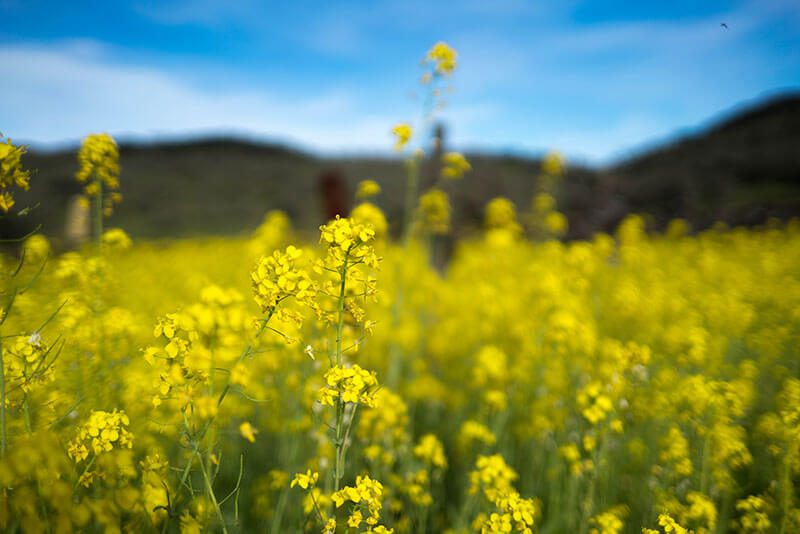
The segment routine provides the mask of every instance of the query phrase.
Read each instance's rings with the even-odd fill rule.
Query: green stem
[[[32,433],[32,427],[30,411],[28,402],[26,397],[23,403],[23,410],[24,422],[26,430],[28,434]]]
[[[281,532],[282,520],[287,500],[289,496],[289,489],[285,488],[280,495],[269,532]],[[297,449],[297,440],[291,435],[287,436],[288,442],[288,456],[284,458],[285,464],[290,465],[294,465]]]
[[[341,271],[340,272],[340,290],[338,299],[337,310],[338,314],[337,321],[337,337],[336,341],[337,345],[336,352],[336,365],[341,366],[342,364],[342,341],[344,321],[344,307],[345,299],[346,279],[349,255],[349,249],[345,256]]]
[[[780,492],[781,490],[781,521],[779,530],[779,534],[785,534],[788,524],[792,498],[791,469],[793,462],[793,458],[794,444],[790,444],[789,451],[784,459],[783,467],[781,475]]]
[[[77,489],[80,484],[80,480],[85,474],[89,472],[89,471],[93,465],[96,459],[96,455],[93,454],[92,457],[87,464],[81,474],[76,481],[74,485],[73,489]]]
[[[96,192],[94,206],[93,229],[96,247],[97,247],[98,255],[102,245],[103,222],[103,185],[102,180],[95,172],[95,180],[94,180],[97,190]]]
[[[271,528],[270,528],[269,532],[280,532],[280,527],[281,527],[283,511],[284,511],[289,492],[288,489],[284,489],[281,493],[273,519]]]
[[[105,332],[101,316],[102,302],[102,288],[104,276],[102,264],[101,264],[95,289],[94,320],[95,330],[97,338],[97,362],[102,370],[105,362],[104,350],[105,348]],[[97,258],[102,258],[103,212],[103,184],[102,180],[95,171],[95,177],[94,182],[97,188],[93,206],[94,211],[93,222],[92,220],[95,244],[95,253]]]
[[[592,471],[587,495],[583,503],[582,508],[581,523],[579,531],[581,533],[586,532],[591,518],[594,507],[594,502],[598,475],[600,454],[594,454],[594,465]]]
[[[6,407],[6,393],[5,374],[3,352],[2,338],[0,338],[0,457],[5,457],[7,448]]]
[[[701,477],[700,492],[704,495],[708,495],[709,473],[710,464],[708,460],[710,455],[711,441],[711,429],[707,429],[702,453],[701,466]]]
[[[210,479],[203,462],[200,462],[200,466],[204,481],[207,494],[211,500],[218,518],[221,524],[222,530],[224,534],[228,534],[228,532],[224,517],[213,490]]]
[[[407,173],[406,190],[403,239],[404,244],[407,244],[411,237],[414,220],[414,215],[416,207],[416,202],[419,184],[419,171],[417,157],[413,155],[406,161]]]
[[[46,532],[49,534],[52,530],[50,525],[49,516],[46,503],[41,497],[42,493],[42,485],[41,481],[37,476],[36,483],[37,499],[39,502],[40,511],[42,516],[46,522]],[[23,411],[25,427],[28,434],[32,434],[32,423],[29,404],[26,396],[23,402]]]
[[[334,491],[338,491],[341,479],[343,476],[343,460],[342,451],[344,446],[343,439],[343,424],[345,404],[340,393],[336,401],[336,427],[335,442],[336,448],[335,457],[334,480]],[[337,366],[341,367],[343,358],[342,349],[342,343],[344,320],[344,309],[346,282],[349,253],[349,249],[345,256],[343,264],[340,273],[340,289],[338,298],[337,311],[338,315],[337,319],[336,348],[335,361]]]
[[[179,485],[179,488],[183,488],[187,482],[195,456],[199,454],[200,450],[200,444],[211,426],[215,418],[213,416],[202,428],[196,441],[197,445],[192,451],[186,465],[183,470]],[[272,309],[268,314],[256,334],[255,339],[259,338],[267,327],[268,322],[274,314],[276,310]],[[219,408],[230,389],[230,375],[219,397],[217,403]],[[248,344],[243,350],[237,360],[236,365],[244,360],[252,351],[252,344]]]

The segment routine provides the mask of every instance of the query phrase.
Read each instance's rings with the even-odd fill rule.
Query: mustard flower
[[[112,213],[113,205],[118,203],[123,199],[118,191],[120,186],[119,177],[120,172],[118,147],[113,138],[105,133],[100,134],[91,134],[84,139],[78,154],[79,169],[76,175],[77,181],[85,184],[84,193],[89,197],[93,197],[101,193],[101,188],[105,190],[103,197],[103,215],[108,216]]]
[[[446,43],[441,41],[434,44],[428,52],[425,57],[426,62],[432,64],[435,73],[439,75],[450,75],[457,68],[457,52]]]
[[[558,176],[564,173],[566,166],[563,156],[557,151],[552,151],[546,155],[542,162],[542,170],[545,174],[553,176]]]
[[[252,425],[250,422],[244,422],[240,424],[239,429],[241,436],[253,444],[256,440],[255,436],[258,432]]]
[[[92,452],[96,455],[108,452],[115,448],[133,448],[133,436],[128,429],[130,421],[124,411],[115,411],[109,412],[92,410],[88,420],[79,427],[76,438],[70,443],[68,453],[70,457],[77,463],[84,461]]]
[[[311,487],[315,486],[319,478],[319,473],[313,472],[309,469],[306,473],[297,473],[292,481],[290,487],[293,488],[296,486],[300,486],[302,489],[306,490]]]
[[[274,312],[280,303],[287,298],[293,297],[301,303],[312,305],[316,292],[315,285],[307,272],[298,266],[297,262],[303,255],[302,250],[291,245],[286,248],[284,252],[276,251],[271,255],[262,257],[251,274],[251,280],[255,299],[264,313]]]
[[[362,202],[355,207],[351,213],[351,219],[356,222],[371,226],[374,231],[374,236],[376,240],[381,239],[387,235],[388,229],[388,223],[384,214],[377,206],[369,202]]]
[[[29,189],[30,172],[22,168],[21,157],[26,151],[25,147],[13,145],[10,139],[6,139],[6,143],[0,143],[0,210],[4,213],[8,213],[15,203],[11,190],[12,187],[16,187],[25,191]]]
[[[472,169],[471,164],[469,163],[464,155],[458,152],[449,152],[442,155],[441,164],[442,162],[441,177],[447,180],[454,180],[462,178],[464,174]]]
[[[402,151],[411,139],[412,135],[412,129],[410,125],[406,123],[399,123],[393,127],[391,131],[396,139],[394,148],[398,151]]]
[[[102,244],[106,247],[113,250],[122,251],[130,249],[133,243],[131,239],[123,229],[119,228],[110,228],[103,233],[102,238]]]
[[[375,373],[366,370],[357,365],[349,367],[334,366],[325,373],[326,386],[320,389],[317,400],[323,405],[334,406],[337,398],[341,397],[343,402],[356,404],[360,403],[370,407],[374,406],[376,392],[378,384]]]
[[[376,181],[368,179],[369,180],[364,180],[359,183],[357,188],[356,197],[360,199],[370,198],[376,196],[381,193],[381,187]]]
[[[420,438],[419,443],[414,447],[413,451],[414,455],[421,459],[428,465],[432,467],[443,469],[447,467],[447,461],[444,453],[444,449],[441,443],[435,435],[431,434],[426,434]]]
[[[437,188],[433,188],[422,195],[419,199],[419,205],[418,209],[420,221],[424,230],[433,234],[445,234],[449,232],[450,228],[451,208],[448,196],[445,192]]]

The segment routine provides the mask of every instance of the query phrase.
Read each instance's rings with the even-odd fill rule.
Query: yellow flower
[[[553,176],[558,176],[564,173],[566,165],[564,158],[559,152],[553,151],[546,155],[542,163],[542,170],[545,174]]]
[[[264,313],[272,313],[285,298],[293,297],[302,304],[313,304],[313,300],[316,295],[316,288],[308,272],[298,266],[297,262],[303,255],[302,250],[291,245],[286,248],[284,252],[276,251],[271,255],[260,258],[255,268],[251,273],[251,281],[255,299]]]
[[[442,166],[441,175],[444,179],[453,180],[462,178],[464,174],[472,169],[471,165],[467,160],[463,154],[456,152],[447,152],[442,157]]]
[[[425,230],[433,234],[446,234],[450,228],[451,207],[447,194],[440,189],[433,188],[422,195],[419,200],[419,209],[420,221]]]
[[[133,243],[131,239],[123,229],[119,228],[110,228],[103,233],[102,238],[102,244],[109,249],[121,251],[130,249]]]
[[[359,222],[372,227],[374,231],[375,238],[380,239],[386,236],[388,229],[388,223],[384,214],[377,206],[369,202],[362,202],[355,207],[351,213],[351,217],[354,221]]]
[[[378,382],[375,373],[364,369],[357,365],[349,367],[334,366],[327,371],[324,376],[327,385],[319,390],[317,399],[322,405],[334,406],[336,398],[341,397],[343,402],[356,404],[360,403],[370,407],[374,405]]]
[[[21,163],[21,157],[26,151],[24,147],[12,145],[10,139],[7,139],[5,143],[0,143],[0,211],[6,213],[12,208],[15,203],[12,195],[9,189],[16,187],[25,191],[29,190],[29,181],[30,175],[29,171],[23,169]]]
[[[435,74],[442,75],[450,75],[456,69],[457,63],[457,53],[454,49],[444,42],[440,41],[433,45],[426,55],[426,62],[432,63]]]
[[[106,191],[103,197],[103,213],[106,217],[111,214],[113,205],[119,203],[122,198],[118,191],[120,186],[119,179],[120,170],[119,161],[119,151],[116,143],[110,135],[104,133],[100,134],[91,134],[84,139],[78,154],[78,159],[80,167],[76,175],[77,181],[85,184],[84,193],[91,197],[98,195],[101,187]]]
[[[348,527],[354,528],[358,528],[363,520],[363,517],[360,511],[356,510],[356,511],[352,513],[348,519]]]
[[[444,449],[441,443],[435,435],[431,434],[426,434],[420,438],[419,444],[415,446],[413,451],[414,455],[421,459],[430,466],[443,469],[447,467],[447,461],[444,453]]]
[[[76,438],[69,445],[68,454],[77,464],[88,458],[90,452],[96,455],[109,452],[115,448],[133,448],[133,436],[128,429],[130,421],[124,411],[114,411],[110,412],[100,411],[92,411],[88,420],[79,427]]]
[[[0,195],[0,210],[7,213],[14,206],[15,202],[13,198],[9,192],[2,192]]]
[[[412,136],[412,129],[410,125],[406,123],[399,123],[392,128],[392,133],[396,138],[395,146],[395,150],[399,151],[403,150],[410,140]]]
[[[255,434],[259,433],[251,424],[250,422],[243,422],[239,427],[240,434],[247,440],[252,443],[256,442]]]
[[[379,184],[373,180],[364,180],[359,183],[357,188],[356,197],[362,199],[372,197],[377,195],[381,193],[381,188]]]
[[[298,485],[304,490],[309,488],[315,486],[319,478],[319,473],[313,472],[309,469],[305,474],[301,473],[297,473],[291,483],[289,487],[293,488]]]

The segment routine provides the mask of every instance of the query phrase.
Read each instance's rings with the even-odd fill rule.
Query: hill
[[[662,226],[671,218],[682,217],[692,222],[694,228],[705,228],[717,221],[724,221],[733,225],[753,225],[761,223],[772,217],[784,219],[800,214],[800,95],[795,94],[777,98],[732,114],[693,135],[681,138],[676,141],[620,163],[602,175],[602,180],[624,199],[624,210],[649,213],[657,226]]]
[[[570,167],[560,198],[571,221],[571,238],[589,237],[594,231],[611,229],[629,212],[651,214],[653,227],[662,227],[672,218],[683,217],[699,230],[719,220],[735,225],[755,225],[772,217],[787,218],[800,213],[800,97],[795,93],[732,114],[702,130],[603,169]],[[323,177],[339,176],[345,198],[351,198],[357,181],[373,177],[385,190],[378,202],[392,221],[400,221],[405,180],[403,163],[398,159],[377,157],[318,157],[286,147],[228,139],[208,139],[197,141],[120,145],[124,199],[108,226],[120,226],[136,237],[165,237],[249,232],[256,227],[268,209],[284,209],[299,229],[311,232],[326,218],[320,183]],[[483,206],[494,196],[505,195],[521,208],[529,206],[540,162],[535,159],[504,155],[472,154],[473,172],[451,189],[456,227],[461,234],[480,224]],[[31,192],[19,199],[20,204],[40,205],[27,219],[1,225],[2,235],[15,235],[40,223],[45,233],[56,238],[62,235],[69,199],[81,191],[73,177],[77,167],[75,150],[48,153],[31,151],[23,161],[34,173]]]

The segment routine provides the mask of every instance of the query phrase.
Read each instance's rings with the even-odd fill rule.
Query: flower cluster
[[[374,274],[380,261],[373,245],[375,240],[376,231],[368,219],[373,218],[374,213],[366,213],[372,209],[367,209],[356,216],[345,218],[338,217],[320,228],[321,232],[320,242],[324,247],[324,255],[316,263],[314,268],[316,272],[324,277],[319,292],[331,298],[325,302],[318,302],[321,308],[317,308],[318,314],[332,323],[338,322],[340,304],[348,316],[346,322],[350,325],[358,324],[370,328],[365,319],[365,304],[376,297],[376,279]]]
[[[469,473],[470,485],[469,494],[475,494],[481,491],[489,501],[493,502],[505,495],[510,494],[513,490],[513,482],[518,478],[518,474],[512,468],[508,466],[500,453],[489,456],[479,455],[476,461],[476,470]]]
[[[345,258],[352,259],[354,263],[365,263],[370,266],[376,266],[377,259],[369,243],[375,238],[375,230],[370,224],[350,218],[344,218],[338,217],[320,228],[321,233],[320,242],[326,245],[328,254],[328,265],[340,265],[344,263]]]
[[[306,473],[297,473],[291,483],[290,487],[300,486],[302,489],[306,490],[315,486],[319,478],[319,473],[313,472],[309,469]]]
[[[97,455],[111,451],[115,448],[133,448],[133,434],[127,429],[131,422],[125,412],[115,410],[111,412],[92,410],[88,420],[79,427],[76,438],[69,445],[68,454],[77,464],[89,458],[90,453]]]
[[[351,219],[357,223],[363,224],[372,227],[374,231],[374,236],[377,241],[387,236],[388,228],[388,223],[384,214],[377,206],[369,202],[361,202],[351,212]]]
[[[627,507],[623,506],[616,506],[593,517],[591,521],[593,527],[589,530],[589,534],[622,534],[624,527],[624,521],[625,517],[628,513]]]
[[[122,201],[122,196],[118,191],[120,186],[119,177],[120,171],[118,146],[110,135],[103,133],[101,134],[91,134],[84,139],[78,154],[79,169],[76,175],[77,181],[85,184],[84,193],[89,197],[94,197],[102,193],[103,203],[102,209],[105,216],[111,215],[114,205]]]
[[[423,230],[432,234],[444,234],[448,233],[450,229],[451,207],[449,199],[445,192],[437,188],[432,188],[419,198],[418,217]]]
[[[16,187],[25,191],[29,190],[29,184],[30,172],[22,168],[21,157],[25,152],[25,148],[21,146],[14,146],[9,138],[4,142],[0,142],[0,211],[4,213],[8,213],[15,203],[11,190],[12,187]]]
[[[312,304],[316,291],[314,283],[307,272],[298,266],[297,261],[304,255],[302,250],[290,245],[283,252],[275,250],[272,255],[261,257],[251,275],[251,280],[255,299],[263,312],[267,314],[275,312],[279,304],[287,298],[293,297],[302,303]]]
[[[440,41],[435,44],[427,53],[424,60],[432,65],[435,74],[447,76],[453,73],[457,66],[457,52],[446,43]]]
[[[441,443],[435,435],[431,434],[426,434],[420,438],[419,443],[414,447],[413,451],[414,455],[423,461],[427,465],[433,468],[444,469],[447,467],[447,460],[444,453],[444,449]]]
[[[368,179],[363,181],[359,182],[356,193],[356,198],[363,199],[373,197],[379,195],[381,192],[381,187],[376,181]]]
[[[123,229],[119,228],[110,228],[103,233],[102,238],[102,244],[110,250],[123,251],[130,249],[133,243],[131,239]]]
[[[412,129],[410,125],[406,123],[399,123],[393,127],[391,131],[396,138],[394,148],[398,151],[402,151],[409,142],[412,136]]]
[[[682,526],[668,514],[660,514],[658,518],[658,523],[665,534],[690,534],[690,531]],[[659,530],[644,528],[642,531],[643,534],[660,534]]]
[[[362,404],[370,407],[374,406],[375,398],[378,382],[375,373],[366,370],[357,365],[349,367],[334,366],[326,372],[324,377],[326,385],[319,390],[318,399],[322,405],[334,406],[336,399],[340,398],[345,403]]]
[[[383,505],[384,486],[378,481],[371,478],[367,475],[357,477],[355,486],[347,486],[332,494],[331,498],[338,509],[348,502],[353,503],[353,508],[347,522],[349,528],[359,528],[363,520],[372,532],[389,532],[393,530],[384,528],[377,531]]]
[[[53,368],[55,356],[52,352],[52,347],[48,347],[42,339],[41,335],[37,332],[27,336],[17,336],[13,342],[4,348],[5,352],[2,360],[6,393],[6,403],[11,406],[19,406],[27,395],[36,387],[51,382],[55,379]]]
[[[496,197],[489,202],[485,208],[485,226],[489,229],[507,229],[512,231],[517,234],[521,229],[517,221],[517,215],[515,206],[510,200],[504,197]]]
[[[463,178],[464,174],[473,168],[464,155],[458,152],[449,152],[442,155],[442,162],[441,177],[447,180],[454,180]]]

